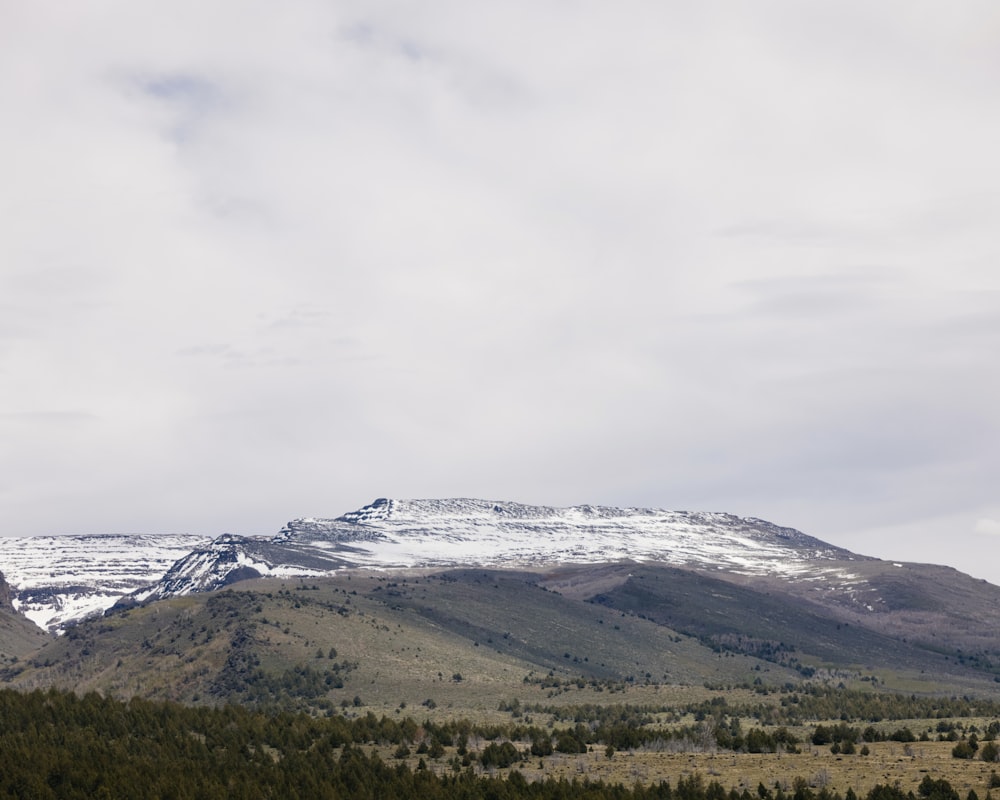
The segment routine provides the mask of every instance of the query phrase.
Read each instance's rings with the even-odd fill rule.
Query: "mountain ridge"
[[[272,537],[224,535],[214,538],[191,536],[82,536],[0,540],[0,569],[7,571],[13,606],[42,627],[56,632],[89,615],[101,614],[117,604],[135,604],[221,588],[252,578],[317,578],[350,568],[396,569],[470,567],[543,569],[565,564],[659,563],[710,572],[733,582],[774,583],[804,598],[819,599],[843,617],[891,610],[893,604],[929,615],[934,610],[911,605],[923,596],[907,587],[912,578],[893,575],[915,567],[859,555],[796,530],[756,518],[723,513],[582,505],[558,507],[466,498],[405,500],[382,498],[333,518],[303,517],[289,521]]]
[[[725,569],[738,573],[807,578],[815,574],[817,561],[840,564],[869,559],[797,531],[759,519],[714,512],[694,512],[581,505],[562,508],[463,498],[439,500],[396,500],[380,498],[365,506],[332,519],[309,517],[292,520],[270,539],[224,535],[175,563],[159,582],[132,595],[137,602],[223,587],[242,577],[312,577],[350,566],[382,569],[469,566],[542,567],[562,563],[591,563],[628,560],[651,561]],[[832,566],[848,581],[852,576],[840,567]]]

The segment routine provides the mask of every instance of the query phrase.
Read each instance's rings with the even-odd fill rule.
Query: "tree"
[[[959,796],[947,780],[943,779],[933,780],[929,775],[925,775],[918,787],[918,794],[922,797],[928,800],[959,800]]]
[[[553,751],[553,747],[551,737],[544,735],[540,735],[532,740],[530,751],[531,755],[540,757],[552,755]]]
[[[829,728],[823,725],[818,725],[816,728],[812,737],[812,743],[815,745],[822,745],[832,743],[832,734]]]
[[[484,748],[480,756],[480,762],[485,767],[495,767],[504,768],[508,767],[517,762],[521,759],[520,754],[511,742],[506,741],[501,744],[491,743]]]
[[[952,750],[952,757],[958,759],[972,759],[975,752],[974,750],[968,741],[959,741]]]
[[[568,730],[558,732],[555,748],[558,752],[569,754],[587,752],[587,748],[586,743],[579,738],[574,731]]]

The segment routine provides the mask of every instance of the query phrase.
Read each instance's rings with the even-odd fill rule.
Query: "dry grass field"
[[[787,790],[792,787],[797,777],[806,779],[812,787],[826,786],[844,793],[850,787],[860,796],[877,784],[899,785],[904,791],[915,790],[925,775],[946,779],[963,795],[973,788],[981,798],[987,792],[991,773],[998,765],[951,758],[951,742],[930,742],[907,745],[891,742],[869,744],[870,755],[834,755],[829,748],[804,748],[801,754],[751,754],[747,753],[679,754],[645,752],[617,753],[609,759],[602,753],[589,753],[581,764],[565,763],[553,766],[570,774],[584,773],[614,781],[657,781],[668,778],[674,784],[678,777],[699,773],[708,781],[715,780],[727,789],[755,789],[761,783],[773,788],[777,783]]]
[[[748,790],[755,794],[759,784],[793,793],[798,778],[816,790],[825,787],[843,794],[850,788],[861,797],[877,784],[893,785],[916,794],[918,785],[928,775],[935,780],[945,778],[964,798],[971,789],[983,800],[990,790],[990,778],[1000,768],[1000,764],[952,758],[953,742],[935,742],[905,743],[885,742],[869,743],[870,755],[835,755],[826,747],[804,746],[799,754],[756,754],[721,751],[694,753],[641,750],[606,755],[604,746],[594,746],[587,754],[571,755],[557,753],[542,759],[531,757],[514,767],[530,780],[552,777],[583,778],[627,785],[667,781],[676,786],[679,779],[699,775],[705,783],[716,781],[725,789]],[[417,767],[421,756],[415,754],[406,759],[396,758],[393,746],[375,749],[385,761]],[[439,772],[450,771],[454,748],[448,748],[444,757],[435,761],[425,757],[425,766]],[[469,743],[471,751],[488,743],[474,740]],[[527,743],[520,743],[518,749],[527,750]]]

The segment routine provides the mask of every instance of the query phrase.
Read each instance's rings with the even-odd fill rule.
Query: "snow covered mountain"
[[[0,537],[0,569],[10,586],[12,606],[41,627],[54,631],[69,622],[100,613],[114,605],[121,597],[160,579],[173,563],[207,541],[206,537],[191,535],[67,535],[69,536]]]
[[[352,544],[357,562],[378,566],[406,566],[466,564],[531,566],[564,562],[600,562],[626,559],[664,561],[675,564],[713,565],[747,573],[791,574],[805,570],[813,559],[840,558],[851,554],[792,529],[780,527],[762,520],[719,513],[695,513],[632,508],[623,509],[587,505],[564,508],[542,507],[477,500],[381,500],[333,520],[300,520],[290,523],[278,536],[286,541],[333,541]]]
[[[751,576],[804,580],[833,575],[841,587],[855,579],[845,562],[871,561],[793,530],[756,519],[723,514],[589,506],[558,508],[469,499],[421,500],[379,500],[334,519],[294,519],[272,538],[223,535],[212,541],[196,536],[74,536],[0,539],[0,568],[11,586],[14,606],[39,625],[54,631],[73,621],[104,611],[119,601],[141,602],[219,588],[237,581],[257,577],[310,578],[353,566],[379,569],[464,566],[536,567],[621,561],[656,562]]]
[[[823,564],[865,559],[794,530],[756,519],[723,514],[583,506],[557,508],[468,499],[431,500],[381,500],[334,519],[305,518],[289,522],[273,539],[225,536],[179,560],[157,584],[134,595],[140,601],[214,589],[244,578],[264,576],[313,577],[342,567],[397,568],[468,566],[539,567],[565,563],[595,563],[627,560],[660,562],[721,570],[748,575],[803,577],[816,574]]]

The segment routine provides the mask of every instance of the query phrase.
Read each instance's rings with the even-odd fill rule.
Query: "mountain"
[[[360,691],[412,702],[454,693],[440,685],[445,676],[463,674],[496,704],[498,695],[549,673],[560,680],[784,683],[815,675],[831,680],[868,681],[912,691],[990,694],[1000,682],[1000,588],[946,567],[871,559],[766,521],[723,514],[582,506],[557,508],[478,500],[380,500],[336,518],[293,520],[273,537],[93,537],[5,542],[0,558],[14,556],[12,601],[67,634],[51,640],[38,652],[7,667],[4,678],[22,687],[59,686],[205,702],[278,696],[310,703],[347,702]],[[108,610],[103,618],[73,617],[77,610]]]
[[[850,563],[869,560],[791,529],[760,520],[724,514],[583,506],[556,508],[467,499],[433,500],[380,500],[334,519],[294,519],[271,539],[225,536],[179,560],[156,585],[135,594],[138,600],[156,599],[222,587],[242,578],[267,576],[314,577],[342,567],[401,568],[463,566],[542,567],[565,563],[600,563],[625,560],[659,562],[725,571],[743,575],[779,576],[791,580],[810,580],[822,574],[826,580],[853,581]]]
[[[41,628],[55,630],[82,618],[101,613],[112,606],[123,596],[159,580],[173,563],[207,541],[207,537],[188,535],[134,535],[79,535],[24,537],[0,537],[0,567],[9,582],[12,606]]]
[[[272,539],[224,536],[178,560],[157,583],[132,595],[139,602],[217,589],[253,577],[316,578],[346,567],[385,569],[491,567],[509,569],[549,570],[560,566],[616,563],[670,565],[758,591],[780,594],[788,602],[812,604],[837,621],[963,653],[963,659],[973,654],[991,664],[1000,658],[982,655],[998,650],[992,636],[1000,619],[995,612],[1000,589],[945,567],[884,561],[850,552],[793,529],[731,514],[590,506],[559,508],[470,499],[394,500],[382,499],[333,519],[304,518],[290,522]],[[559,589],[584,598],[578,585]],[[582,587],[590,584],[579,569],[575,579]]]

